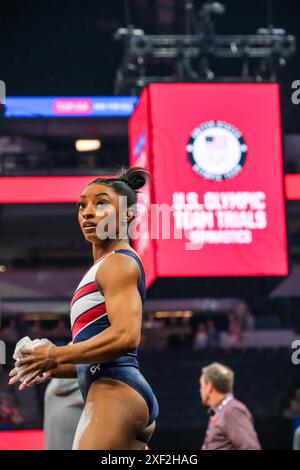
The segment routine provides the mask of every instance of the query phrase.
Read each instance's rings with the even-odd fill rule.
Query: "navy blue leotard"
[[[110,324],[105,304],[105,299],[99,290],[96,284],[95,279],[96,274],[104,255],[87,272],[83,277],[75,292],[71,302],[71,322],[73,339],[73,343],[84,341],[100,333],[110,326]],[[144,399],[148,405],[149,413],[149,424],[157,418],[158,414],[158,405],[157,400],[150,386],[141,373],[139,366],[137,350],[135,349],[123,355],[111,362],[92,364],[77,365],[78,382],[85,401],[91,383],[102,377],[116,379],[121,381],[133,387]],[[121,253],[129,256],[135,259],[139,266],[141,275],[138,285],[138,290],[141,297],[142,303],[144,303],[146,291],[144,270],[141,262],[137,255],[131,250],[119,249],[112,253]]]

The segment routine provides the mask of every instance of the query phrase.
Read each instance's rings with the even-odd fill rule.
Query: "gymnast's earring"
[[[125,226],[123,225],[128,225],[128,223],[130,223],[134,215],[132,210],[129,210],[128,212],[128,216],[130,217],[129,221],[128,219],[122,219],[121,224],[121,225]]]
[[[127,236],[128,230],[128,224],[127,219],[121,219],[120,223],[119,232],[119,238],[122,239],[126,239],[128,235]]]

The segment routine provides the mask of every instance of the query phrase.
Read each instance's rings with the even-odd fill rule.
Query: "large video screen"
[[[142,97],[130,121],[131,164],[137,164],[134,152],[142,131],[138,134],[137,127],[147,129],[147,164],[152,174],[152,223],[148,235],[153,241],[156,277],[237,276],[287,276],[288,267],[284,191],[279,87],[275,84],[153,84],[144,90]],[[141,127],[141,115],[144,122]]]

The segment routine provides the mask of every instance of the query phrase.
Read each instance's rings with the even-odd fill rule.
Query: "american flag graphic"
[[[215,136],[207,136],[205,137],[205,141],[207,149],[214,150],[227,150],[228,148],[228,140],[227,136],[223,135],[217,135]]]

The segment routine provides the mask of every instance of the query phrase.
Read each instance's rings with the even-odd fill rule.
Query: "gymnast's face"
[[[87,187],[80,196],[80,200],[78,204],[78,220],[83,234],[87,241],[98,244],[103,239],[109,238],[114,239],[119,232],[119,213],[120,209],[119,204],[119,195],[108,185],[95,183]]]

